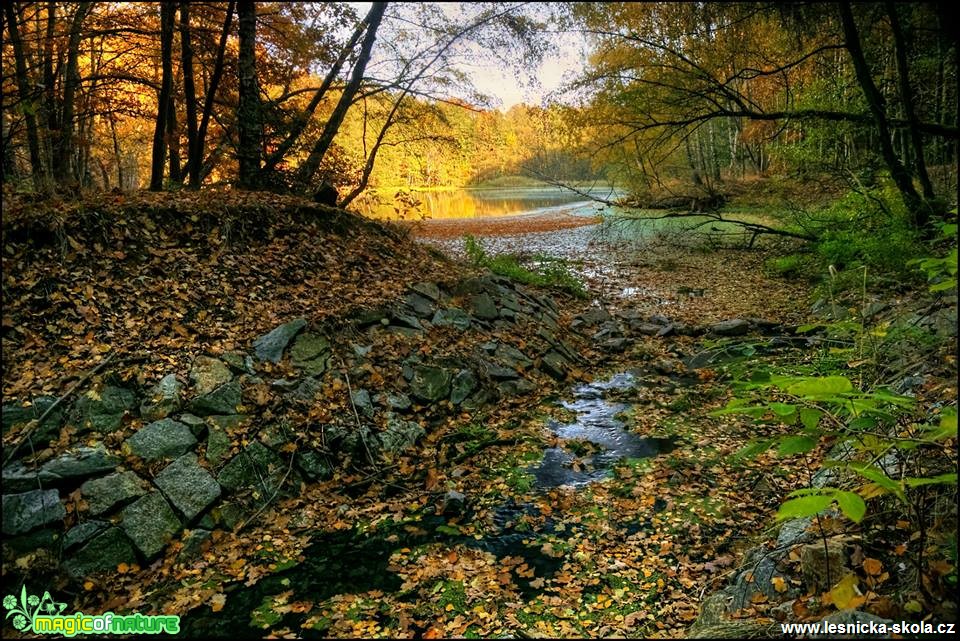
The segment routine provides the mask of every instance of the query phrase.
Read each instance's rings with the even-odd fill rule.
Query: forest
[[[36,638],[52,633],[172,634],[184,638],[800,638],[881,632],[908,637],[948,633],[957,620],[957,200],[959,128],[956,13],[947,3],[855,2],[5,2],[2,11],[3,637]]]

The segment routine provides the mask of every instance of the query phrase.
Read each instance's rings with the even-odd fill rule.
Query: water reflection
[[[371,195],[363,202],[357,205],[363,214],[373,218],[394,220],[477,218],[548,212],[555,209],[562,210],[574,209],[574,213],[594,216],[602,205],[579,193],[551,186],[542,187],[486,188],[406,192],[399,194],[387,192]],[[577,188],[596,198],[611,199],[623,195],[609,186]]]

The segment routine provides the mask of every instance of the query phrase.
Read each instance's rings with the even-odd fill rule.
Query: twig
[[[341,368],[344,374],[348,390],[348,394],[355,418],[359,435],[364,447],[368,460],[375,469],[379,471],[377,464],[370,450],[366,440],[360,418],[353,398],[352,389],[348,372],[344,362],[341,357],[340,362]]]
[[[262,504],[258,510],[245,520],[234,530],[235,534],[239,532],[258,516],[271,504],[285,484],[292,471],[293,463],[297,452],[292,452],[290,458],[287,470],[283,477],[277,485],[271,496]]]
[[[55,401],[36,419],[32,420],[22,432],[17,440],[10,446],[10,450],[4,461],[4,466],[8,463],[26,440],[47,418],[55,410],[68,398],[72,396],[80,387],[96,374],[105,368],[115,357],[116,352],[112,352],[100,363],[77,381],[60,397]],[[129,362],[147,359],[141,355],[127,358],[117,362]]]

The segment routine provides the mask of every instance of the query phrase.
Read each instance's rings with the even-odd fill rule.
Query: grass
[[[518,257],[512,254],[501,254],[490,256],[482,246],[473,236],[467,235],[464,239],[466,252],[471,263],[478,267],[484,267],[497,274],[524,284],[560,289],[579,298],[586,298],[587,294],[583,284],[576,276],[569,271],[566,261],[562,259],[539,255],[534,258],[535,267],[531,269],[522,265]]]

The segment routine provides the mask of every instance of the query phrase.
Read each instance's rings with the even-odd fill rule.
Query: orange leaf
[[[865,558],[862,565],[864,570],[868,575],[875,576],[879,575],[882,571],[883,566],[881,561],[873,558]]]
[[[212,612],[219,612],[224,608],[226,599],[226,595],[223,593],[217,593],[211,597],[210,602],[209,601]]]

